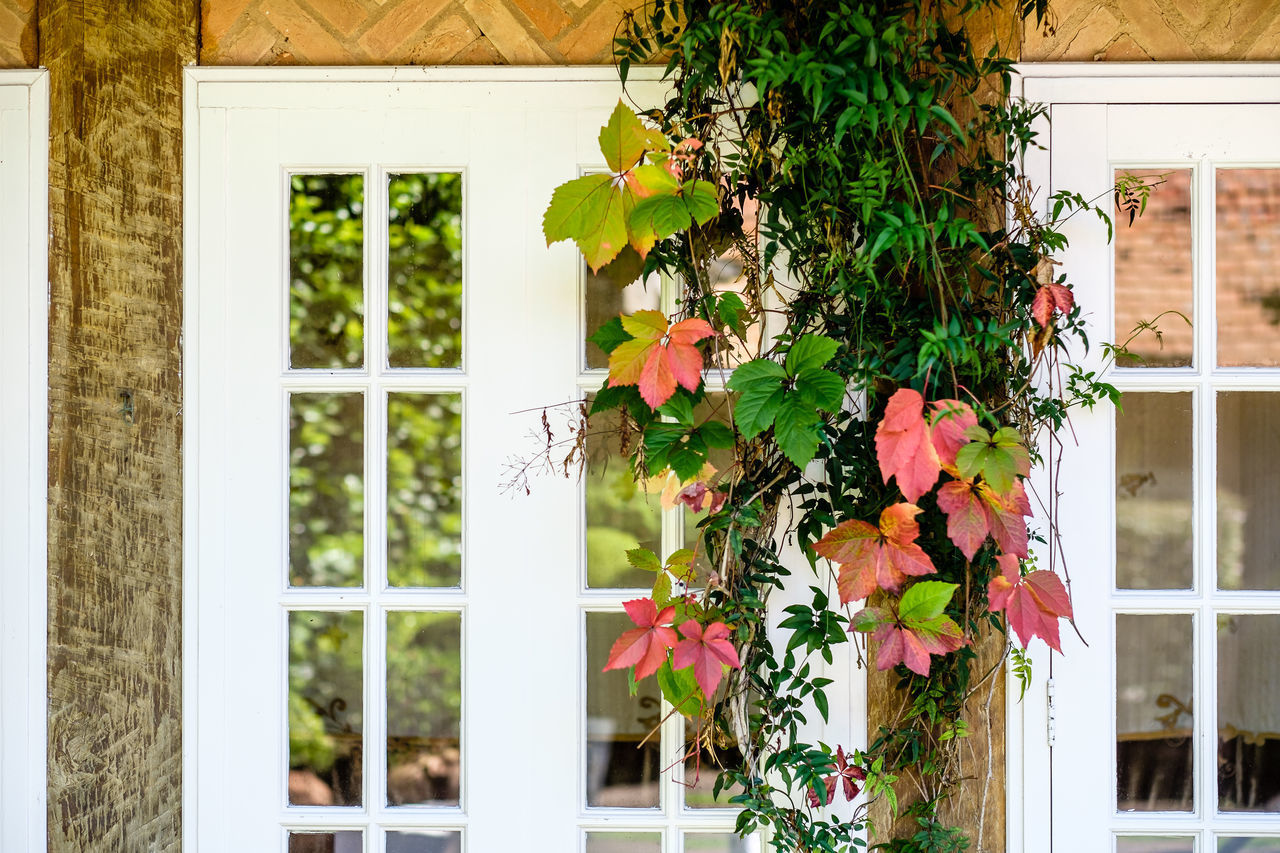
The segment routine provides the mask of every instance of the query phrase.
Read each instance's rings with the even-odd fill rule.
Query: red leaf
[[[970,440],[963,434],[968,428],[977,425],[977,417],[969,405],[957,400],[946,399],[934,401],[931,405],[933,411],[930,423],[930,438],[942,468],[954,470],[957,452]]]
[[[983,508],[991,535],[1002,552],[1023,558],[1027,557],[1028,535],[1024,517],[1033,515],[1022,481],[1015,479],[1009,492],[1002,497],[984,483],[979,486],[978,493],[982,498]]]
[[[939,488],[937,498],[938,507],[947,515],[948,537],[967,558],[971,561],[988,536],[990,528],[985,503],[975,491],[972,481],[964,480],[951,480]]]
[[[703,356],[696,346],[697,342],[716,333],[710,324],[700,318],[690,318],[669,326],[666,316],[657,311],[643,310],[622,318],[623,329],[632,335],[632,340],[619,344],[610,355],[609,370],[609,387],[637,385],[642,397],[652,408],[657,409],[673,395],[678,384],[691,392],[697,390],[702,378]]]
[[[730,631],[722,621],[711,624],[705,630],[697,621],[690,619],[680,625],[679,630],[688,639],[680,640],[675,647],[672,662],[674,669],[683,669],[693,665],[695,678],[705,697],[710,700],[721,680],[724,664],[736,669],[742,666],[736,651],[729,639]]]
[[[808,798],[810,805],[814,808],[833,802],[837,783],[842,783],[842,790],[846,800],[852,801],[860,791],[860,787],[857,783],[866,779],[866,773],[863,768],[850,762],[844,752],[842,746],[838,746],[835,763],[837,773],[825,777],[822,781],[825,788],[825,801],[820,800],[817,788],[810,788],[808,792]]]
[[[924,400],[919,393],[911,389],[899,389],[888,401],[884,416],[876,431],[875,440],[878,460],[883,480],[887,484],[891,477],[896,477],[899,488],[908,501],[914,501],[931,488],[936,481],[940,470],[940,462],[933,444],[929,439],[928,427],[923,416]]]
[[[887,508],[880,514],[879,529],[862,520],[850,520],[840,523],[814,545],[814,550],[820,555],[839,563],[838,587],[842,603],[867,598],[877,587],[896,592],[908,576],[918,576],[932,573],[936,570],[929,557],[915,542],[920,530],[914,519],[922,510],[910,503],[898,503]]]
[[[930,670],[930,655],[912,631],[892,623],[881,625],[872,638],[880,643],[876,664],[878,670],[887,670],[899,663],[903,663],[912,671],[926,677]]]
[[[1048,283],[1040,287],[1037,291],[1032,304],[1032,314],[1037,323],[1043,328],[1047,328],[1050,324],[1054,310],[1060,310],[1064,315],[1069,314],[1074,304],[1074,297],[1072,291],[1064,285],[1053,283]]]
[[[988,590],[990,612],[1004,611],[1009,625],[1017,634],[1024,647],[1036,636],[1040,636],[1053,650],[1060,651],[1059,618],[1070,618],[1072,614],[1070,599],[1060,579],[1055,573],[1045,570],[1035,570],[1021,577],[1018,558],[1010,554],[1002,554],[997,558],[1003,573],[991,581]]]
[[[676,632],[670,626],[675,614],[675,607],[666,607],[659,613],[655,603],[650,597],[624,602],[623,607],[637,628],[625,631],[614,644],[603,671],[636,665],[635,678],[639,680],[655,672],[667,660],[667,650],[675,646],[678,640]]]

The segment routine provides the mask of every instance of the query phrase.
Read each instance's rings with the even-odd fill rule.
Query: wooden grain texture
[[[27,68],[37,65],[36,47],[37,35],[35,21],[35,0],[0,0],[0,68]]]
[[[51,81],[50,246],[49,674],[49,851],[164,851],[180,849],[181,807],[181,236],[182,66],[196,59],[198,0],[39,0],[40,62],[49,68]],[[132,395],[134,416],[122,415],[122,389]]]

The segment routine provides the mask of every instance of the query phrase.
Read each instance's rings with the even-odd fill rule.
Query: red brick
[[[408,41],[416,36],[428,22],[442,11],[448,0],[399,0],[384,16],[359,38],[359,45],[373,58],[391,56]]]
[[[291,0],[270,0],[262,4],[262,12],[266,20],[288,40],[282,48],[303,64],[331,65],[352,64],[354,60],[351,50],[323,27],[306,11]]]
[[[572,19],[555,0],[512,0],[515,4],[529,19],[547,39],[551,39],[560,34],[564,28],[572,23]]]

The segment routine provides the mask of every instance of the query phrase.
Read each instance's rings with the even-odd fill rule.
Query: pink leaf
[[[670,624],[675,614],[674,607],[667,607],[658,612],[654,601],[648,597],[624,602],[623,607],[637,628],[626,631],[614,644],[603,672],[635,665],[635,678],[639,680],[655,672],[667,660],[667,650],[675,646],[678,640],[677,634]]]
[[[883,480],[887,484],[891,478],[896,478],[899,489],[909,502],[914,501],[931,488],[936,481],[940,470],[940,463],[933,444],[929,439],[927,425],[923,417],[924,403],[922,396],[912,389],[899,389],[888,401],[884,416],[876,431],[875,440],[878,460]]]
[[[972,481],[952,480],[939,487],[937,498],[938,507],[947,515],[948,537],[967,558],[971,561],[988,536],[989,530],[988,516],[981,498],[975,493]]]
[[[721,679],[724,664],[736,669],[741,666],[737,652],[729,640],[730,632],[727,626],[721,622],[714,623],[704,628],[695,620],[690,619],[680,625],[679,630],[686,638],[675,646],[672,662],[675,669],[683,669],[693,665],[695,678],[705,697],[709,700],[713,697]]]
[[[977,417],[969,405],[957,400],[946,399],[934,401],[931,405],[933,412],[930,424],[930,438],[942,468],[953,469],[956,463],[956,455],[961,447],[970,442],[963,433],[970,427],[977,425]]]

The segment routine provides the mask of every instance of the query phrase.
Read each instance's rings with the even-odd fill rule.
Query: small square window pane
[[[390,367],[456,368],[461,366],[463,323],[463,179],[459,173],[390,174],[388,192],[388,359]]]
[[[341,831],[291,831],[288,836],[288,853],[363,853],[363,841],[362,832],[355,830],[343,830]]]
[[[662,511],[658,494],[648,494],[633,478],[628,461],[629,448],[622,448],[618,432],[619,414],[615,412],[602,412],[591,417],[586,443],[587,463],[584,487],[586,506],[586,566],[587,586],[594,588],[651,588],[655,579],[653,572],[635,568],[627,562],[626,551],[637,548],[646,548],[661,556]]]
[[[363,708],[363,613],[356,611],[293,611],[288,614],[289,651],[288,660],[289,804],[294,805],[325,806],[359,806],[362,802]]]
[[[1280,615],[1220,615],[1217,621],[1217,668],[1218,804],[1219,810],[1280,813],[1280,657],[1275,653],[1280,644]]]
[[[685,832],[682,841],[682,853],[760,853],[761,845],[758,836],[750,836],[743,838],[734,833],[726,832]]]
[[[1280,366],[1280,169],[1218,169],[1216,173],[1216,296],[1218,364],[1222,366]]]
[[[1132,174],[1144,178],[1148,184],[1156,184],[1148,198],[1144,212],[1130,220],[1130,207],[1139,203],[1137,193],[1121,199],[1121,208],[1115,211],[1114,260],[1115,290],[1115,321],[1113,339],[1118,345],[1128,341],[1128,349],[1133,357],[1119,359],[1118,367],[1179,367],[1193,364],[1193,337],[1190,322],[1194,322],[1191,192],[1191,169],[1166,170],[1117,170],[1116,179]],[[1139,329],[1142,323],[1155,323],[1155,329]]]
[[[449,830],[402,830],[386,832],[386,853],[462,853],[461,832]]]
[[[458,393],[389,393],[387,400],[387,574],[390,587],[457,587],[461,584],[462,533],[462,395]]]
[[[325,174],[321,175],[292,175],[290,181],[289,237],[290,279],[289,322],[290,366],[294,368],[357,368],[363,365],[364,331],[364,235],[363,231],[364,177],[358,174]]]
[[[1280,524],[1275,524],[1275,509],[1280,503],[1280,392],[1224,392],[1217,395],[1217,540],[1218,585],[1223,590],[1280,590]]]
[[[1280,837],[1233,837],[1219,837],[1216,853],[1280,853]]]
[[[586,679],[586,789],[588,806],[615,808],[656,808],[659,804],[659,792],[662,775],[660,764],[660,735],[654,731],[663,716],[659,691],[654,677],[638,681],[636,696],[629,695],[626,670],[602,671],[607,662],[610,650],[622,633],[635,627],[625,613],[586,613],[587,664]]]
[[[1116,853],[1194,853],[1194,838],[1184,838],[1153,836],[1122,836],[1117,838]]]
[[[586,853],[662,853],[662,835],[657,832],[605,832],[588,832],[586,839]]]
[[[290,395],[289,543],[290,585],[348,587],[359,586],[363,583],[364,527],[364,395],[358,392],[342,393],[298,393]]]
[[[461,674],[461,615],[455,612],[394,611],[387,613],[386,669],[387,713],[387,793],[390,806],[417,805],[455,806],[459,804],[461,769],[460,738],[462,707]]]

